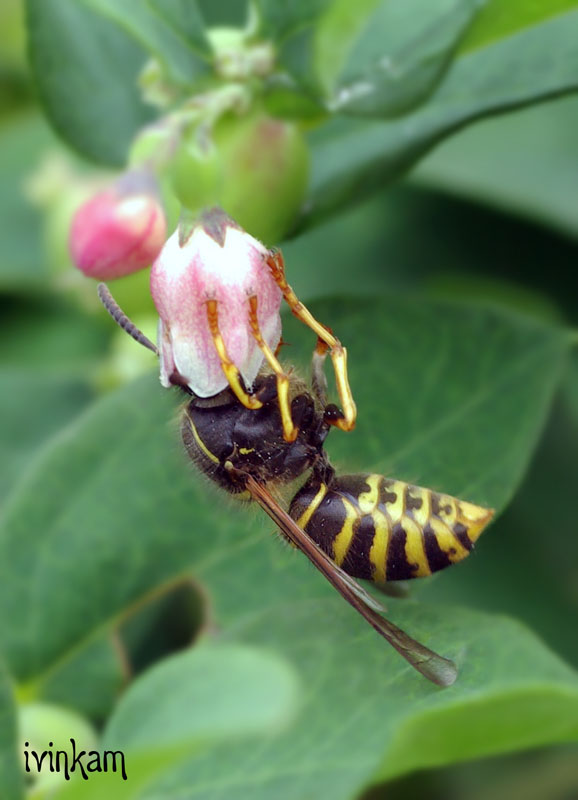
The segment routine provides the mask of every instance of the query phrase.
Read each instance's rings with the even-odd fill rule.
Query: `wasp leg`
[[[207,316],[210,332],[216,349],[220,359],[222,368],[231,389],[235,395],[244,406],[249,409],[257,409],[262,407],[263,403],[253,395],[248,394],[243,386],[239,370],[231,360],[229,356],[223,339],[218,326],[218,309],[216,300],[209,300],[207,303]]]
[[[344,419],[344,414],[335,404],[327,402],[327,382],[324,370],[324,363],[329,347],[322,339],[318,338],[312,361],[312,369],[311,386],[313,394],[321,406],[324,410],[324,422],[328,425],[340,426],[340,422]]]
[[[257,312],[258,302],[257,296],[253,295],[249,299],[249,319],[253,335],[266,360],[276,376],[278,402],[281,416],[284,439],[288,442],[293,442],[297,438],[298,429],[294,424],[292,419],[289,396],[289,377],[284,371],[279,361],[262,336],[259,325]]]
[[[349,384],[347,373],[347,351],[333,334],[329,328],[317,321],[309,311],[298,298],[286,280],[283,257],[279,251],[271,250],[267,259],[267,263],[273,276],[293,314],[310,328],[318,337],[318,341],[322,342],[329,350],[335,373],[337,388],[343,411],[340,415],[331,415],[330,423],[345,431],[350,431],[355,427],[356,409]],[[318,346],[316,352],[320,351]]]

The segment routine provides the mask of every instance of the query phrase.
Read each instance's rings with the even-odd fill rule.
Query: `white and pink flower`
[[[162,385],[170,386],[176,374],[199,397],[210,397],[223,390],[228,385],[208,322],[207,302],[215,299],[218,311],[218,327],[229,357],[236,366],[249,390],[263,362],[263,353],[257,344],[249,322],[249,297],[257,296],[258,322],[262,336],[271,349],[275,350],[281,338],[280,306],[282,295],[272,276],[267,262],[268,250],[257,240],[248,234],[218,207],[202,213],[192,226],[181,223],[178,230],[169,238],[153,265],[151,273],[151,293],[160,317],[158,343],[160,354]]]

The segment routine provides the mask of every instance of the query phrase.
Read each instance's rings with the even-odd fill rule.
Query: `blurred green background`
[[[0,10],[0,484],[0,618],[5,669],[0,696],[0,798],[21,798],[19,714],[32,713],[40,741],[88,722],[91,736],[135,751],[133,777],[124,788],[97,775],[85,787],[32,787],[30,796],[168,798],[237,797],[280,798],[513,798],[567,800],[578,797],[578,524],[574,502],[578,463],[578,136],[578,99],[568,87],[551,90],[547,101],[476,123],[444,140],[403,177],[369,164],[323,209],[325,193],[295,235],[282,243],[291,284],[348,345],[361,428],[350,438],[334,433],[331,452],[343,472],[375,468],[504,509],[466,564],[412,588],[411,599],[387,601],[393,619],[430,646],[457,659],[465,672],[453,695],[429,688],[339,603],[308,568],[273,539],[267,523],[250,512],[243,518],[192,473],[181,454],[175,416],[180,399],[160,392],[149,356],[115,330],[95,299],[94,284],[72,270],[65,241],[71,213],[94,179],[113,173],[84,161],[55,136],[41,108],[25,54],[24,11],[20,0],[3,0]],[[114,292],[145,329],[155,329],[145,274],[126,279]],[[313,339],[288,320],[286,357],[306,367]],[[320,161],[348,153],[325,146],[323,128],[311,133],[316,181],[327,167]],[[558,20],[575,28],[577,12],[561,2]],[[39,702],[52,704],[48,722],[31,712]],[[556,37],[535,24],[528,35]],[[80,716],[73,723],[61,718],[67,708]]]

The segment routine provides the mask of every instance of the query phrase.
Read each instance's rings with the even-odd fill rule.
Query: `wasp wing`
[[[354,607],[375,630],[382,636],[420,673],[437,685],[446,686],[453,684],[457,676],[457,670],[454,663],[423,646],[381,615],[383,607],[373,598],[350,576],[341,569],[297,524],[275,500],[264,486],[249,475],[246,479],[246,488],[254,499],[297,548],[301,550],[347,602]]]

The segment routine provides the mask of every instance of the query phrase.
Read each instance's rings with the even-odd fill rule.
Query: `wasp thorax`
[[[248,409],[238,402],[229,389],[209,401],[198,398],[191,399],[183,414],[181,430],[187,452],[198,468],[227,491],[235,493],[243,490],[243,477],[250,475],[264,484],[288,484],[303,474],[312,466],[325,458],[322,447],[329,428],[308,392],[299,392],[294,395],[291,404],[291,412],[299,430],[296,440],[288,443],[284,437],[277,396],[275,375],[257,377],[255,393],[262,404],[259,409]]]
[[[256,330],[269,348],[276,349],[281,335],[280,306],[282,295],[272,276],[266,260],[269,253],[262,244],[247,233],[218,207],[205,212],[190,225],[181,223],[178,230],[171,236],[153,266],[151,277],[151,292],[160,317],[159,342],[162,384],[167,387],[172,383],[184,384],[198,397],[208,397],[216,395],[240,377],[247,388],[251,387],[263,362],[263,350],[259,347]]]

